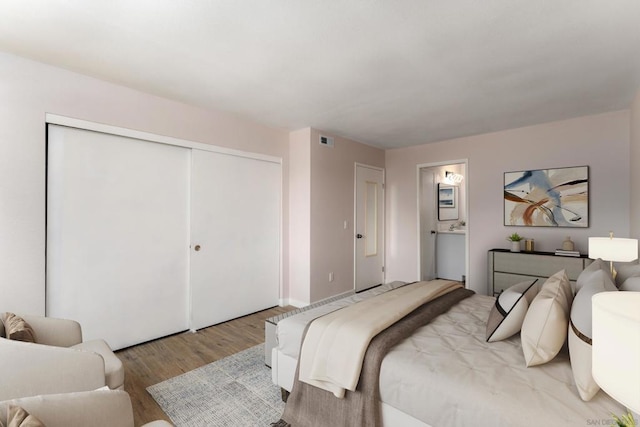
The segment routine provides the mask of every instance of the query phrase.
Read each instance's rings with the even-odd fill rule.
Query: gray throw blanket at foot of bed
[[[271,425],[278,427],[291,427],[350,426],[377,427],[381,425],[379,386],[379,372],[382,361],[389,349],[408,337],[418,328],[425,325],[460,301],[472,295],[475,292],[465,289],[456,289],[423,305],[377,335],[371,342],[366,353],[358,385],[355,392],[347,391],[343,399],[336,398],[332,393],[299,381],[297,367],[293,388],[286,404],[282,419]]]

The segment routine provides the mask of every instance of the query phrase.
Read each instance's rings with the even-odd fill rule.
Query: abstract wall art
[[[545,169],[510,172],[504,173],[504,226],[562,227],[574,227],[585,228],[589,226],[589,170],[587,166]]]

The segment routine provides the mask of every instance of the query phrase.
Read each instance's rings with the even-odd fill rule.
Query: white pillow
[[[591,346],[592,334],[592,296],[600,292],[611,291],[618,291],[608,271],[600,270],[591,274],[575,297],[571,308],[570,323],[568,330],[568,340],[571,364],[574,378],[580,397],[586,401],[591,400],[600,389],[592,375],[592,350]]]
[[[526,314],[522,327],[521,333],[523,352],[527,367],[543,364],[553,359],[558,353],[566,340],[570,309],[573,296],[570,281],[563,269],[546,280],[538,294],[532,302]]]
[[[531,303],[541,288],[541,281],[537,279],[519,283],[512,286],[503,291],[497,298],[487,320],[486,335],[487,342],[494,342],[506,339],[514,335],[520,331],[523,322],[530,303]]]
[[[636,276],[632,277],[630,277],[625,280],[620,286],[620,291],[631,291],[640,292],[640,277]]]
[[[606,262],[599,258],[595,260],[581,272],[576,281],[575,290],[576,295],[584,285],[584,284],[589,282],[592,275],[600,271],[605,271],[611,279],[610,269],[610,265]]]
[[[617,273],[615,279],[615,283],[619,288],[628,278],[640,276],[640,265],[638,260],[633,261],[625,263],[614,263],[614,267]]]

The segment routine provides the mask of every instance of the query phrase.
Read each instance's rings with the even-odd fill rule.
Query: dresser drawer
[[[494,294],[498,294],[509,287],[521,282],[526,281],[532,281],[537,279],[543,282],[548,278],[544,277],[540,277],[507,273],[495,272],[494,277],[493,290]]]
[[[503,250],[489,250],[489,291],[496,295],[507,288],[522,281],[539,279],[543,281],[559,271],[564,269],[569,279],[574,286],[579,274],[593,261],[584,256],[578,257],[567,257],[557,256],[552,253],[544,252],[511,252]]]
[[[543,277],[548,277],[563,269],[565,270],[570,280],[576,280],[584,268],[584,263],[583,258],[564,257],[553,255],[538,255],[522,253],[494,253],[494,270],[496,271]]]
[[[535,276],[523,275],[508,273],[494,272],[494,279],[493,290],[494,294],[498,294],[507,288],[521,282],[526,281],[532,281],[538,279],[542,284],[546,281],[548,277]],[[575,289],[575,280],[571,280],[572,289]]]

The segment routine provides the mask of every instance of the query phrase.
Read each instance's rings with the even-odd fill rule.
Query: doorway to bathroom
[[[439,278],[466,282],[468,267],[468,261],[467,163],[467,159],[418,165],[418,194],[419,258],[418,263],[420,280],[431,280]]]

